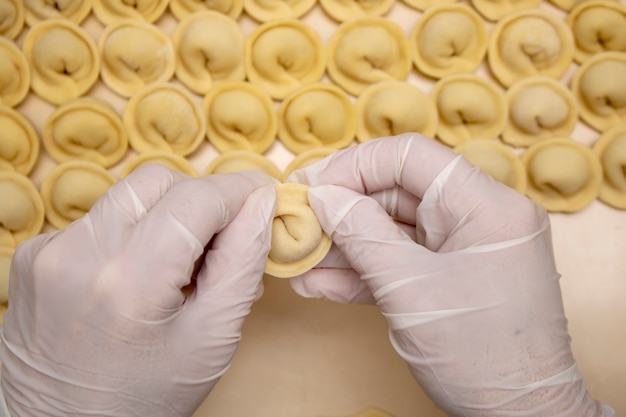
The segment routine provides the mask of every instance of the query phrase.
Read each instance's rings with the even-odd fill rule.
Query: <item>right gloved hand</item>
[[[446,148],[428,138],[414,133],[372,141],[340,152],[317,164],[293,174],[289,180],[310,184],[309,201],[326,233],[330,235],[343,256],[332,255],[319,268],[292,280],[292,286],[301,295],[342,301],[376,301],[388,321],[392,345],[406,361],[416,379],[434,402],[451,416],[559,416],[614,416],[614,411],[590,397],[571,351],[551,242],[549,220],[545,211],[522,195],[495,181]],[[410,234],[397,223],[412,225]]]

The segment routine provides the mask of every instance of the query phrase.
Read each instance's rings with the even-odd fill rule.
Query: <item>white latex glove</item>
[[[19,246],[12,262],[9,296],[10,307],[4,318],[0,355],[2,362],[2,388],[11,416],[141,416],[190,416],[199,406],[228,367],[240,339],[242,323],[262,288],[261,280],[268,252],[275,197],[271,178],[261,173],[230,174],[191,179],[161,166],[152,165],[141,168],[114,185],[85,217],[73,223],[65,231],[39,236]],[[196,260],[200,261],[195,290],[186,298],[180,290],[190,282]]]
[[[451,416],[577,416],[614,416],[614,411],[590,398],[571,351],[551,242],[549,220],[545,211],[522,195],[497,182],[431,139],[414,133],[372,141],[340,152],[315,165],[293,174],[290,179],[312,185],[308,198],[321,224],[345,258],[335,252],[316,269],[292,281],[293,288],[303,296],[327,298],[343,302],[376,300],[388,322],[393,346],[408,364],[413,375],[434,402]],[[390,219],[390,214],[398,221],[411,225],[411,233]]]

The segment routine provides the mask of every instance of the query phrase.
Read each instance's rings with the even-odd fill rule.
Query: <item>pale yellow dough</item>
[[[221,152],[236,150],[245,150],[258,153],[263,153],[272,145],[275,139],[277,130],[277,118],[273,103],[269,95],[257,86],[243,81],[239,82],[222,82],[215,85],[204,98],[203,111],[207,121],[207,139]]]
[[[457,0],[402,0],[405,4],[412,8],[420,11],[424,11],[433,6],[444,3],[451,3],[459,1]]]
[[[305,86],[297,90],[283,100],[278,109],[278,137],[288,150],[296,154],[315,148],[329,148],[340,149],[346,147],[354,140],[356,129],[356,122],[354,108],[352,102],[346,93],[338,87],[332,84],[319,82]]]
[[[167,81],[172,77],[175,71],[175,55],[172,41],[157,26],[141,21],[125,20],[106,27],[99,41],[99,49],[102,55],[102,64],[101,75],[105,84],[120,96],[129,97],[147,85]]]
[[[588,59],[582,64],[574,75],[572,80],[571,89],[577,100],[581,118],[592,127],[599,131],[604,131],[613,126],[626,122],[626,52],[603,52]]]
[[[21,174],[26,175],[30,173],[34,166],[38,158],[40,150],[40,145],[39,138],[31,122],[18,112],[10,107],[0,105],[0,170],[14,171]]]
[[[548,0],[549,2],[550,3],[562,10],[568,12],[572,10],[576,7],[590,0]]]
[[[308,186],[295,183],[288,183],[275,185],[277,203],[272,228],[271,246],[265,271],[269,275],[281,278],[288,278],[299,275],[309,270],[319,263],[326,255],[330,249],[332,241],[323,231],[315,214],[308,202]]]
[[[243,0],[169,0],[169,8],[174,16],[179,20],[183,19],[187,16],[194,13],[209,10],[218,12],[233,19],[237,19],[241,15],[243,8]]]
[[[363,17],[382,16],[388,13],[396,0],[319,0],[320,5],[325,12],[332,18],[338,22],[342,22],[356,18]]]
[[[547,210],[553,212],[574,212],[582,210],[598,198],[602,179],[602,168],[599,160],[589,147],[568,138],[552,138],[535,144],[528,148],[521,158],[528,176],[528,183],[526,191],[527,196],[541,204]]]
[[[415,132],[431,137],[435,135],[438,123],[437,109],[432,99],[414,85],[400,81],[390,80],[374,84],[365,89],[358,98],[355,105],[357,124],[357,141],[362,142],[381,137],[390,136],[408,132]]]
[[[626,123],[615,126],[603,133],[593,146],[593,151],[599,159],[602,165],[604,175],[599,197],[601,201],[617,209],[626,210]]]
[[[22,48],[31,69],[31,86],[35,93],[46,100],[57,105],[69,100],[83,95],[93,86],[98,79],[100,67],[100,57],[96,44],[85,30],[68,20],[56,19],[42,21],[34,25],[26,35]]]
[[[19,48],[10,40],[0,36],[0,105],[5,105],[14,107],[21,103],[26,96],[30,88],[30,69],[26,58]]]
[[[0,36],[4,36],[10,39],[15,39],[21,31],[24,25],[25,13],[23,0],[0,0]]]
[[[114,184],[115,180],[113,176],[106,171],[106,169],[94,163],[85,161],[71,161],[60,164],[53,169],[44,180],[41,187],[41,194],[45,207],[47,220],[58,229],[64,229],[72,222],[84,216],[101,196]]]
[[[489,66],[493,74],[503,85],[508,87],[521,78],[533,75],[543,75],[551,78],[558,79],[565,74],[573,60],[574,48],[573,36],[567,25],[549,12],[539,9],[533,9],[515,13],[504,18],[497,23],[492,30],[487,56]]]
[[[519,158],[511,149],[497,141],[491,140],[473,140],[459,145],[454,148],[454,151],[464,156],[464,158],[498,181],[519,192],[524,193],[527,185],[527,179],[524,166]]]
[[[25,4],[25,20],[28,25],[32,26],[41,21],[50,19],[59,18],[67,19],[77,24],[81,24],[91,11],[92,5],[92,0],[23,0]]]
[[[576,49],[573,58],[579,63],[583,62],[591,56],[598,53],[608,51],[617,51],[626,52],[626,5],[620,3],[613,0],[596,0],[583,3],[570,12],[566,21],[574,36]]]
[[[47,119],[42,132],[42,141],[49,154],[58,162],[63,162],[78,159],[94,162],[104,167],[109,167],[120,161],[126,153],[128,148],[127,135],[120,118],[111,105],[105,101],[90,97],[83,97],[66,102],[55,110]]]
[[[554,137],[568,137],[575,127],[578,121],[578,109],[574,95],[565,85],[553,79],[542,76],[535,76],[522,79],[510,87],[505,94],[508,110],[508,122],[505,126],[501,136],[506,143],[518,147],[527,147],[539,141]]]
[[[268,22],[272,20],[285,19],[296,19],[301,17],[309,11],[315,6],[317,0],[243,0],[243,7],[245,12],[254,19],[260,22]]]
[[[408,39],[401,27],[392,21],[381,17],[367,17],[355,19],[342,23],[333,34],[328,43],[328,74],[335,83],[354,96],[358,96],[366,87],[377,82],[391,80],[405,80],[410,72],[412,64],[410,49]]]
[[[517,12],[534,8],[540,5],[541,0],[471,0],[472,6],[486,19],[492,21],[497,21],[507,16]]]
[[[437,79],[456,73],[473,73],[483,59],[487,49],[488,37],[486,26],[480,16],[467,5],[452,3],[444,4],[428,8],[416,23],[409,37],[413,61],[418,70],[427,75]]]
[[[16,249],[5,247],[0,247],[0,318],[6,310],[6,304],[8,301],[8,292],[10,272],[10,268],[13,255]]]
[[[262,155],[251,151],[243,150],[235,150],[221,154],[211,161],[204,171],[203,175],[233,173],[237,172],[257,170],[264,172],[278,180],[282,179],[282,171],[272,161]]]
[[[188,15],[178,24],[172,36],[173,47],[176,52],[176,77],[188,88],[197,94],[205,95],[216,81],[243,81],[245,77],[244,60],[244,33],[236,21],[220,13],[213,11],[200,11]]]
[[[286,167],[283,172],[282,179],[283,182],[288,182],[288,178],[290,174],[299,169],[307,167],[317,162],[318,162],[337,151],[336,149],[328,148],[315,148],[303,152],[295,156],[289,163]]]
[[[131,147],[139,153],[154,150],[169,151],[184,156],[191,154],[201,145],[206,133],[206,120],[202,112],[201,106],[196,102],[196,98],[183,88],[173,84],[165,83],[159,83],[146,86],[133,95],[128,101],[123,113],[123,124],[126,129]]]
[[[436,83],[431,94],[439,115],[439,121],[435,135],[443,142],[450,146],[455,146],[464,142],[476,139],[492,139],[497,137],[502,131],[507,120],[507,106],[503,93],[495,83],[471,74],[457,74],[443,78]]]
[[[95,15],[100,21],[106,25],[110,25],[125,19],[129,19],[142,20],[151,23],[156,22],[163,14],[167,7],[169,0],[93,0],[93,11]]]
[[[38,234],[43,226],[44,218],[44,206],[41,196],[29,178],[21,174],[8,171],[0,171],[0,216],[0,247],[6,247],[14,249],[22,242]]]
[[[326,65],[326,54],[322,39],[310,26],[303,22],[293,19],[279,19],[258,26],[248,37],[245,44],[245,71],[249,81],[260,86],[274,99],[282,99],[303,85],[309,84],[320,80],[324,73]]]
[[[197,177],[198,174],[190,162],[183,156],[167,151],[149,151],[138,155],[125,164],[121,172],[121,177],[125,177],[140,166],[151,164],[159,164],[167,167],[173,170],[183,173],[192,177]]]

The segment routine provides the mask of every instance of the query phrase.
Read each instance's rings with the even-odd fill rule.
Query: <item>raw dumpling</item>
[[[126,0],[93,0],[93,11],[96,17],[104,24],[109,25],[127,19],[132,19],[143,20],[150,23],[156,22],[163,14],[168,4],[169,0],[134,0],[130,1]]]
[[[454,146],[473,139],[494,139],[502,132],[507,119],[507,108],[503,93],[495,84],[472,74],[458,74],[443,78],[437,82],[431,93],[439,115],[439,120],[436,136],[447,145]]]
[[[395,2],[395,0],[320,0],[320,4],[323,10],[332,18],[339,22],[343,22],[354,18],[374,16],[383,16],[389,11]]]
[[[554,137],[568,137],[575,127],[578,121],[578,111],[575,99],[571,91],[564,85],[558,81],[551,78],[540,76],[535,76],[522,79],[510,87],[505,94],[508,106],[508,121],[502,133],[502,139],[512,146],[525,147],[533,144],[538,141]]]
[[[211,161],[205,170],[203,175],[233,173],[238,172],[256,170],[262,171],[275,178],[280,181],[282,174],[281,170],[270,160],[264,156],[251,151],[241,150],[236,150],[221,154]]]
[[[537,7],[541,2],[541,0],[471,0],[472,6],[483,16],[487,19],[492,21],[496,21],[516,12]]]
[[[14,249],[22,242],[38,234],[43,226],[44,218],[44,206],[41,196],[29,178],[16,172],[0,171],[0,213],[0,247],[6,247]]]
[[[436,79],[456,73],[473,73],[483,59],[487,49],[488,41],[487,29],[481,17],[467,5],[451,3],[430,7],[421,17],[411,32],[410,39],[412,50],[412,58],[415,65],[421,72]]]
[[[121,173],[121,177],[125,177],[140,166],[150,164],[158,164],[163,165],[173,170],[183,173],[192,177],[197,177],[198,175],[195,169],[185,157],[168,151],[147,151],[149,152],[142,153],[130,160],[123,168]]]
[[[23,116],[12,108],[0,105],[0,170],[14,171],[21,174],[26,175],[30,173],[38,158],[40,147],[39,139],[35,130],[31,123]]]
[[[308,186],[295,183],[275,185],[277,203],[272,227],[271,246],[265,271],[269,275],[281,278],[290,278],[301,274],[311,269],[325,257],[331,247],[332,241],[323,231],[315,214],[308,202]]]
[[[285,19],[296,19],[307,13],[316,4],[316,0],[243,0],[243,7],[246,13],[254,19],[260,22],[267,22],[272,20]]]
[[[599,199],[605,203],[617,209],[626,210],[626,172],[624,168],[626,165],[626,124],[620,124],[610,129],[603,133],[593,147],[594,152],[601,162],[603,170],[603,182],[600,190]]]
[[[66,18],[74,23],[79,24],[88,16],[91,11],[92,5],[92,0],[24,0],[25,6],[25,20],[28,25],[32,26],[41,21],[56,18]]]
[[[249,81],[260,86],[273,98],[282,99],[303,85],[309,84],[320,80],[324,73],[326,65],[326,55],[322,39],[312,28],[303,22],[293,19],[282,19],[263,24],[255,29],[247,39],[245,47],[245,69]]]
[[[10,271],[10,267],[12,259],[15,249],[7,247],[0,247],[0,321],[3,315],[6,310],[6,304],[8,301],[8,292]]]
[[[282,181],[284,182],[288,182],[288,178],[291,173],[298,169],[304,168],[313,164],[329,156],[336,151],[336,149],[328,148],[315,148],[303,152],[295,156],[289,163],[283,172]]]
[[[566,138],[553,138],[533,144],[521,157],[528,176],[528,182],[526,193],[529,197],[544,206],[546,210],[554,212],[575,212],[581,210],[590,204],[598,197],[602,180],[602,170],[600,162],[595,154],[587,146]]]
[[[182,20],[187,16],[194,13],[207,10],[216,11],[233,19],[237,19],[240,15],[243,9],[243,0],[169,0],[169,7],[172,13],[178,20]]]
[[[244,62],[244,33],[236,21],[220,13],[212,11],[200,11],[185,17],[178,25],[172,37],[174,48],[176,52],[176,77],[188,88],[198,94],[203,95],[207,93],[214,82],[223,80],[232,81],[243,81],[245,77]]]
[[[0,37],[0,105],[6,105],[12,107],[18,106],[26,96],[30,88],[30,70],[26,58],[20,49],[11,41],[3,37]]]
[[[583,3],[574,9],[567,17],[567,23],[573,33],[576,47],[574,57],[577,62],[581,63],[594,54],[607,51],[617,51],[626,52],[626,6],[618,2],[607,0],[600,0]]]
[[[102,65],[101,76],[106,85],[118,94],[124,97],[129,97],[146,85],[168,81],[175,72],[175,54],[171,40],[155,26],[146,22],[127,20],[106,27],[104,33],[100,36],[99,46],[102,56]]]
[[[562,10],[568,12],[572,10],[579,5],[585,2],[590,1],[588,0],[549,0],[550,3]]]
[[[357,122],[357,138],[360,143],[376,138],[395,135],[408,132],[416,132],[432,138],[435,134],[438,122],[437,110],[431,98],[414,85],[400,81],[391,80],[377,83],[366,88],[357,100],[355,105]]]
[[[605,52],[593,56],[584,62],[573,76],[571,88],[578,102],[580,115],[583,120],[598,131],[604,131],[613,126],[626,122],[626,52]]]
[[[315,148],[329,148],[340,149],[347,146],[355,139],[356,123],[353,105],[347,94],[338,87],[332,84],[319,82],[303,87],[291,94],[283,101],[278,109],[278,136],[287,149],[296,154]]]
[[[392,21],[381,17],[368,17],[355,19],[342,23],[333,34],[328,43],[329,58],[328,63],[328,74],[335,83],[351,94],[357,96],[368,86],[377,82],[391,80],[405,80],[409,73],[412,65],[410,49],[408,40],[402,28]]]
[[[258,153],[263,153],[272,145],[275,139],[277,130],[277,118],[271,98],[257,86],[243,81],[239,82],[223,82],[214,86],[204,98],[203,111],[207,121],[207,139],[221,152],[236,150],[245,150]]]
[[[46,218],[56,228],[63,229],[72,222],[84,216],[98,199],[114,184],[115,180],[103,167],[94,163],[85,161],[73,161],[60,164],[51,171],[42,183],[41,192],[46,211]]]
[[[202,142],[206,133],[206,121],[200,106],[192,95],[181,87],[166,83],[159,83],[146,86],[131,97],[128,101],[123,114],[123,122],[126,129],[131,147],[139,153],[154,150],[170,151],[183,156],[189,155],[197,149]]]
[[[0,35],[8,38],[9,39],[15,39],[21,31],[24,25],[25,14],[23,0],[0,0]]]
[[[566,24],[546,11],[538,9],[517,12],[499,21],[493,28],[487,56],[489,66],[493,74],[503,85],[508,87],[521,78],[533,75],[542,75],[557,79],[565,74],[573,60],[574,44],[572,33]]]
[[[94,162],[104,167],[109,167],[120,161],[124,156],[128,148],[128,142],[126,132],[118,115],[108,103],[99,99],[87,97],[72,100],[58,107],[47,119],[42,132],[42,140],[47,151],[57,162],[63,162],[78,159]]]
[[[53,104],[58,104],[83,95],[93,86],[98,79],[100,64],[100,56],[95,43],[87,32],[77,25],[67,20],[53,19],[40,22],[33,26],[25,37],[22,49],[31,69],[31,86],[35,93]]]
[[[424,11],[433,6],[444,3],[451,3],[459,0],[403,0],[403,3],[414,9],[421,11]]]

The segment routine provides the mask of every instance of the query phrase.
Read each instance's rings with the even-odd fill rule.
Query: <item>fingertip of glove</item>
[[[308,192],[309,204],[316,214],[324,232],[330,236],[334,233],[347,215],[358,203],[367,200],[367,197],[349,189],[340,186],[330,185],[322,185],[315,187],[311,187]]]

